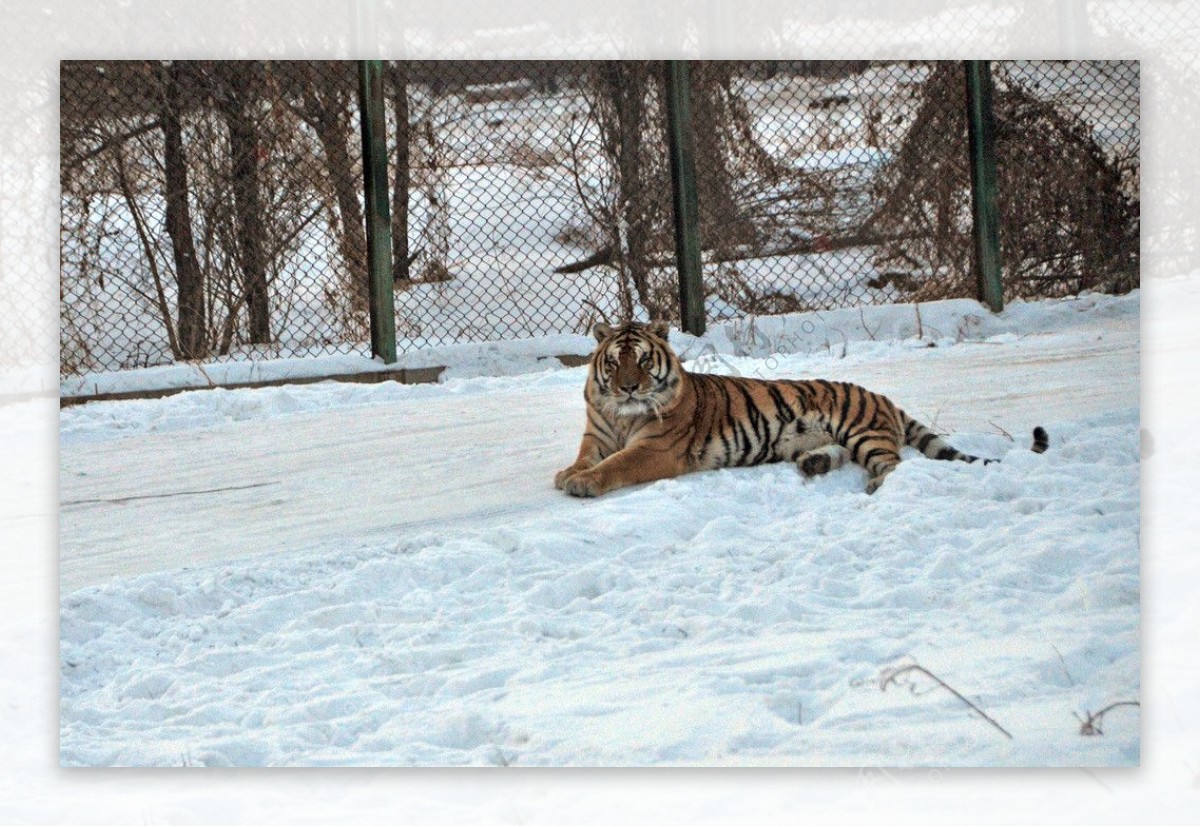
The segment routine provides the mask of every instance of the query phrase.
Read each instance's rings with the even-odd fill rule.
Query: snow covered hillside
[[[1005,460],[986,467],[926,460],[911,452],[875,496],[863,494],[864,473],[852,465],[808,483],[786,464],[699,474],[580,501],[553,491],[551,476],[573,458],[582,425],[582,368],[476,377],[480,361],[440,386],[311,386],[193,393],[153,401],[100,403],[63,410],[61,421],[61,759],[65,765],[660,765],[1131,765],[1139,762],[1139,709],[1120,706],[1103,717],[1103,736],[1082,736],[1075,716],[1139,697],[1139,295],[1014,304],[997,318],[966,301],[812,314],[724,325],[703,339],[672,337],[694,370],[854,380],[884,393],[967,451]],[[884,690],[880,678],[908,664],[920,664],[988,714],[1011,739],[927,677],[911,671]],[[1052,448],[1041,456],[1028,451],[1028,431],[1037,423],[1049,428]],[[534,366],[519,356],[492,362],[509,374]]]

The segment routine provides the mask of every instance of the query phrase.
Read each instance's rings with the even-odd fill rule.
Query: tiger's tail
[[[1000,461],[998,459],[982,458],[959,451],[930,429],[901,411],[901,420],[904,427],[904,443],[916,448],[929,458],[940,460],[956,460],[969,463],[980,462],[987,464]],[[1049,440],[1046,430],[1039,425],[1032,430],[1033,442],[1030,450],[1036,453],[1044,453],[1048,446]]]

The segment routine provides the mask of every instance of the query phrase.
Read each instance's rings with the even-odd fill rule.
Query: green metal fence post
[[[979,298],[995,312],[1003,310],[1003,289],[1001,277],[994,118],[990,61],[965,61],[967,100],[968,139],[971,173],[973,209],[973,230]]]
[[[703,335],[705,328],[704,292],[702,284],[698,201],[694,157],[694,143],[692,129],[688,61],[665,61],[665,77],[668,143],[671,164],[677,269],[679,273],[681,318],[683,330],[694,335]]]
[[[359,60],[359,99],[360,105],[369,287],[368,299],[370,319],[372,355],[380,357],[386,363],[397,362],[392,261],[391,228],[385,135],[384,100],[382,88],[382,62],[377,60]]]

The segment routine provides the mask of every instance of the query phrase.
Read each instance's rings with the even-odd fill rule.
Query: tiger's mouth
[[[652,377],[648,382],[633,390],[619,389],[614,382],[603,387],[602,394],[605,398],[603,407],[614,414],[623,417],[633,417],[651,414],[659,415],[673,398],[674,390],[669,380],[656,380]]]
[[[612,403],[617,413],[622,416],[631,416],[642,415],[659,412],[667,401],[660,389],[651,388],[644,390],[614,394]]]

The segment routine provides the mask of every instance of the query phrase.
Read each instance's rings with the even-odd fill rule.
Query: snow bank
[[[221,362],[200,364],[187,363],[117,371],[92,372],[62,379],[59,387],[61,396],[67,397],[129,392],[211,388],[229,385],[334,377],[390,372],[399,369],[452,366],[449,375],[458,377],[508,375],[545,369],[557,355],[587,355],[595,341],[589,336],[555,335],[528,339],[516,339],[503,342],[446,345],[399,353],[397,363],[385,364],[380,359],[354,354],[334,354],[295,358]]]
[[[960,439],[962,448],[1006,460],[987,468],[909,457],[874,498],[862,493],[862,471],[848,467],[805,486],[792,467],[778,465],[673,479],[594,501],[564,501],[559,514],[479,529],[447,525],[380,544],[345,543],[308,552],[117,581],[69,594],[61,606],[62,760],[65,765],[500,764],[1135,765],[1139,754],[1137,709],[1111,712],[1102,738],[1081,737],[1073,714],[1138,694],[1138,416],[1133,409],[1078,421],[1051,423],[1055,449],[1038,456],[995,435]],[[1009,741],[928,680],[880,691],[881,670],[917,661],[973,700],[1015,736]]]
[[[118,494],[139,479],[155,492],[185,471],[197,489],[247,460],[276,485],[211,500],[181,497],[79,505],[62,511],[63,573],[81,561],[101,562],[141,542],[146,568],[66,591],[61,608],[61,761],[67,765],[1048,765],[1125,766],[1139,763],[1139,709],[1122,707],[1107,714],[1102,737],[1081,737],[1076,716],[1139,696],[1139,539],[1138,295],[1015,304],[996,318],[968,302],[863,309],[723,325],[702,339],[672,335],[694,368],[763,376],[817,375],[863,382],[906,403],[953,399],[952,411],[909,411],[951,429],[957,448],[1005,461],[988,466],[929,461],[910,452],[877,495],[865,496],[863,471],[852,465],[806,484],[787,464],[698,474],[579,502],[551,490],[550,475],[570,460],[578,435],[582,367],[508,377],[456,378],[439,385],[322,385],[184,394],[160,400],[91,404],[62,411],[63,498]],[[883,692],[879,680],[891,669],[916,662],[940,677],[1012,733],[1011,741],[928,678],[911,675]],[[1048,427],[1052,450],[1035,456],[1015,423]],[[294,540],[285,553],[262,554],[275,537]],[[202,563],[205,542],[227,559]],[[371,498],[384,477],[395,484]]]
[[[566,335],[496,343],[460,344],[402,354],[397,364],[388,366],[364,357],[344,356],[196,366],[180,365],[84,376],[62,382],[63,395],[155,388],[209,388],[213,385],[446,365],[442,390],[387,382],[367,385],[328,383],[259,389],[211,390],[200,396],[186,393],[163,399],[98,402],[62,409],[60,434],[64,443],[262,418],[353,405],[384,404],[401,399],[487,392],[496,386],[495,377],[526,375],[536,387],[579,384],[582,379],[564,370],[556,355],[587,356],[596,342],[589,336]],[[1135,291],[1125,296],[1090,294],[1076,298],[1010,303],[1001,314],[993,314],[977,301],[964,299],[843,309],[747,319],[710,326],[704,338],[672,331],[671,343],[692,368],[727,373],[734,369],[732,357],[769,357],[776,354],[837,357],[838,363],[863,363],[907,348],[946,347],[964,343],[998,343],[1018,337],[1079,330],[1101,319],[1138,319],[1141,293]],[[826,375],[819,366],[792,361],[793,376]]]

